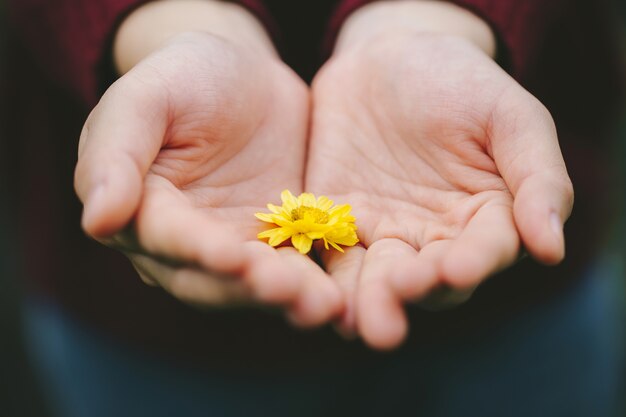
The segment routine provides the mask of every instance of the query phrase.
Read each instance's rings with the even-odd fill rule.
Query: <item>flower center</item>
[[[325,224],[329,222],[329,217],[327,213],[317,208],[305,206],[299,206],[291,211],[291,216],[294,221],[301,220],[307,218],[312,221],[318,224]]]

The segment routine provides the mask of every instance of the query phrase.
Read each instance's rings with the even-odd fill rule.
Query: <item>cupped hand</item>
[[[465,39],[434,34],[403,33],[381,36],[334,55],[319,73],[312,86],[314,109],[305,189],[330,196],[340,203],[352,204],[363,247],[348,248],[345,254],[321,251],[326,268],[345,290],[348,308],[340,326],[346,331],[358,331],[367,343],[379,349],[394,348],[404,339],[408,327],[402,301],[427,299],[430,294],[447,304],[463,302],[485,278],[515,263],[523,246],[535,259],[550,265],[558,262],[564,257],[563,223],[569,216],[573,199],[572,187],[562,158],[552,118],[543,105],[508,76],[490,57]],[[445,288],[454,290],[443,300],[440,295]]]
[[[275,199],[285,187],[299,193],[302,188],[309,105],[307,86],[275,58],[205,33],[192,33],[179,36],[138,64],[110,87],[88,118],[81,136],[75,179],[76,190],[84,205],[83,226],[88,234],[127,253],[143,280],[163,287],[181,300],[200,305],[226,305],[244,303],[265,303],[284,306],[295,321],[303,325],[321,324],[342,309],[342,298],[337,287],[317,265],[291,248],[275,250],[255,238],[262,224],[253,215]]]

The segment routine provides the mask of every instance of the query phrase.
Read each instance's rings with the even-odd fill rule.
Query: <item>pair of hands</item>
[[[191,33],[178,36],[134,67],[110,87],[88,118],[81,136],[75,186],[84,205],[83,226],[89,235],[126,253],[145,282],[163,287],[176,297],[191,304],[219,306],[255,303],[283,307],[292,323],[308,328],[334,320],[343,334],[357,333],[371,346],[382,349],[395,347],[404,339],[408,326],[402,303],[426,300],[429,305],[453,304],[465,300],[486,277],[516,262],[522,244],[533,257],[547,264],[559,262],[564,254],[562,227],[572,208],[572,191],[549,112],[476,46],[458,37],[420,33],[399,33],[379,37],[335,54],[318,73],[310,89],[278,59],[205,33]],[[351,203],[362,245],[346,249],[345,253],[320,249],[321,266],[289,247],[274,249],[255,238],[263,225],[252,215],[276,200],[285,187],[295,193],[306,191],[330,196],[337,204]]]

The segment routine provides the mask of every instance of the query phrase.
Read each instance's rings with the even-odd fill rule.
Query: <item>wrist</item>
[[[335,45],[334,53],[339,53],[359,45],[365,45],[378,38],[395,34],[420,33],[437,34],[460,37],[472,43],[493,59],[496,53],[496,43],[495,36],[489,25],[477,16],[465,9],[448,2],[442,1],[414,0],[403,0],[401,1],[377,1],[364,6],[357,10],[348,17],[342,26]]]
[[[238,45],[248,47],[273,56],[277,55],[270,38],[260,22],[242,6],[227,2],[202,0],[163,0],[148,3],[138,8],[123,21],[115,35],[113,46],[113,59],[118,74],[124,74],[140,61],[175,36],[187,32],[206,32],[225,39]]]

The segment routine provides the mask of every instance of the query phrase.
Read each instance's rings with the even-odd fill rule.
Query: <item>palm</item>
[[[502,109],[502,95],[514,90],[518,102],[528,98],[510,86],[514,82],[486,57],[466,45],[409,36],[344,54],[330,61],[315,80],[313,88],[315,107],[306,188],[315,192],[326,193],[353,206],[361,239],[367,251],[356,248],[344,257],[336,254],[325,254],[327,268],[337,270],[357,307],[357,321],[372,333],[395,324],[390,320],[383,322],[375,303],[388,305],[391,317],[402,313],[390,305],[389,283],[404,283],[405,298],[419,297],[441,284],[469,291],[485,277],[514,262],[520,243],[513,215],[514,198],[501,172],[515,156],[492,153],[492,123]],[[353,318],[344,325],[354,326]]]
[[[202,212],[204,216],[228,226],[231,232],[246,240],[255,240],[260,226],[253,214],[263,208],[267,202],[275,200],[282,189],[289,188],[297,192],[302,186],[307,115],[306,89],[297,78],[279,65],[273,67],[234,62],[232,68],[223,68],[218,71],[237,75],[218,80],[208,80],[212,84],[204,86],[196,80],[203,80],[201,74],[216,70],[204,64],[190,66],[188,74],[178,75],[193,82],[193,88],[185,89],[178,84],[170,89],[170,112],[173,116],[164,143],[147,175],[144,207],[151,202],[158,201],[162,204],[184,205]],[[215,90],[216,81],[220,90]],[[250,69],[243,73],[242,68]],[[226,112],[230,107],[232,114]]]
[[[352,202],[359,225],[359,235],[366,247],[383,238],[398,238],[419,250],[436,241],[455,239],[481,207],[498,204],[510,211],[512,204],[512,198],[492,159],[484,149],[486,121],[471,117],[468,104],[461,101],[461,97],[470,95],[464,91],[455,91],[447,96],[438,97],[439,102],[421,98],[432,94],[410,79],[408,84],[416,84],[416,91],[408,92],[417,104],[407,112],[400,108],[392,94],[377,94],[376,98],[367,96],[371,91],[357,91],[359,86],[342,86],[342,90],[333,88],[336,93],[330,106],[318,111],[307,180],[307,188],[333,194],[339,200]],[[456,108],[443,108],[442,102],[459,103]],[[324,97],[319,97],[318,106],[324,106]],[[458,116],[449,120],[447,111]]]
[[[302,324],[319,324],[342,308],[337,288],[312,261],[287,248],[275,251],[255,238],[262,225],[253,215],[279,196],[281,190],[288,188],[297,193],[302,191],[308,116],[308,92],[305,84],[275,58],[233,45],[209,35],[193,34],[182,37],[143,61],[111,87],[91,116],[84,129],[76,176],[78,193],[85,197],[102,170],[107,173],[108,196],[97,205],[97,215],[87,215],[84,223],[89,234],[100,236],[114,233],[132,219],[135,235],[130,243],[126,234],[118,234],[111,243],[128,252],[143,280],[157,282],[179,298],[202,304],[218,298],[220,304],[229,304],[229,293],[243,294],[244,302],[257,301],[288,305],[293,319]],[[206,275],[198,276],[197,267],[204,273],[230,276],[216,285]],[[171,270],[172,261],[181,268]]]
[[[209,36],[194,35],[178,41],[148,58],[120,80],[122,94],[115,90],[106,94],[100,107],[126,93],[132,106],[143,110],[138,116],[117,124],[125,126],[125,134],[134,129],[141,131],[143,148],[136,151],[144,159],[138,164],[145,167],[141,204],[135,214],[135,227],[140,246],[147,252],[203,266],[217,271],[234,272],[242,267],[242,242],[255,240],[260,227],[253,215],[286,188],[301,191],[308,112],[308,97],[305,85],[279,61]]]

